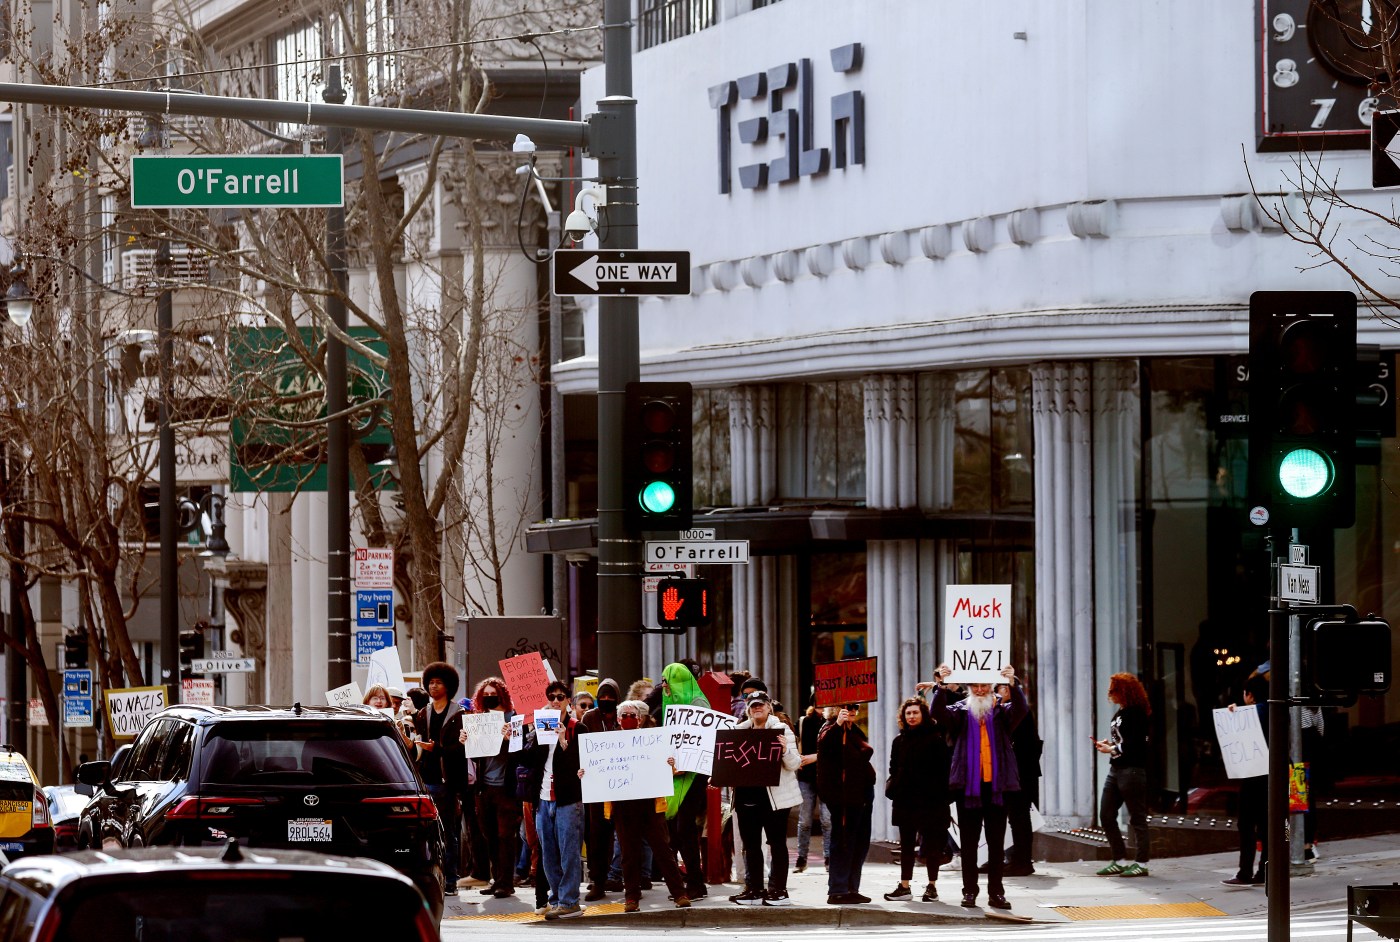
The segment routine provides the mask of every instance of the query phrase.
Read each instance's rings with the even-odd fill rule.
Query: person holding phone
[[[1099,810],[1100,824],[1110,845],[1114,860],[1096,872],[1101,876],[1143,877],[1149,874],[1150,840],[1147,819],[1148,786],[1146,768],[1148,749],[1150,706],[1145,688],[1134,674],[1117,673],[1111,676],[1107,697],[1118,709],[1110,722],[1110,737],[1105,740],[1089,739],[1097,751],[1110,757],[1110,768],[1102,790]],[[1126,804],[1130,823],[1136,845],[1135,860],[1130,863],[1117,816]]]
[[[828,863],[828,903],[834,905],[870,903],[871,899],[859,892],[863,867],[869,848],[876,773],[872,763],[873,750],[864,732],[856,725],[860,712],[860,704],[846,704],[823,727],[818,736],[817,759],[817,791],[829,810],[832,824],[831,853]]]

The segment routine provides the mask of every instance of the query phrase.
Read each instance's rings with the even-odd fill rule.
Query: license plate
[[[288,842],[332,842],[332,822],[329,820],[304,818],[288,820]]]
[[[16,841],[0,841],[0,851],[4,851],[8,852],[13,851],[20,851],[24,850],[24,846],[22,842]]]

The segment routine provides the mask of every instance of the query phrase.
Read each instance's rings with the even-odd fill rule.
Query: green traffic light
[[[676,502],[676,494],[671,485],[663,481],[654,481],[649,483],[644,487],[639,496],[639,501],[643,509],[650,513],[666,513],[673,509]]]
[[[1322,453],[1310,448],[1296,448],[1283,456],[1278,465],[1278,479],[1285,493],[1292,497],[1305,499],[1315,497],[1325,492],[1332,484],[1334,475],[1331,463]]]

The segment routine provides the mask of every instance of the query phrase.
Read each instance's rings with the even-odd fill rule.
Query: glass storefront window
[[[860,379],[801,384],[785,384],[778,387],[778,498],[785,500],[829,501],[863,501],[865,497],[865,455],[863,389]]]
[[[987,369],[955,373],[953,408],[954,412],[953,485],[953,510],[964,512],[987,512],[991,506],[991,409],[990,405],[991,375]]]
[[[693,504],[697,507],[718,507],[731,505],[731,451],[729,416],[729,389],[695,389],[693,399],[693,423],[694,495]]]
[[[991,457],[993,511],[1028,511],[1033,507],[1034,484],[1033,480],[1032,385],[1029,370],[1022,368],[993,370],[991,377]]]

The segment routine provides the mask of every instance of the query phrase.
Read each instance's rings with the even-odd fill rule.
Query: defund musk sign
[[[560,296],[634,296],[689,295],[691,288],[689,251],[647,251],[630,250],[556,250],[552,257],[552,281],[554,294]]]

